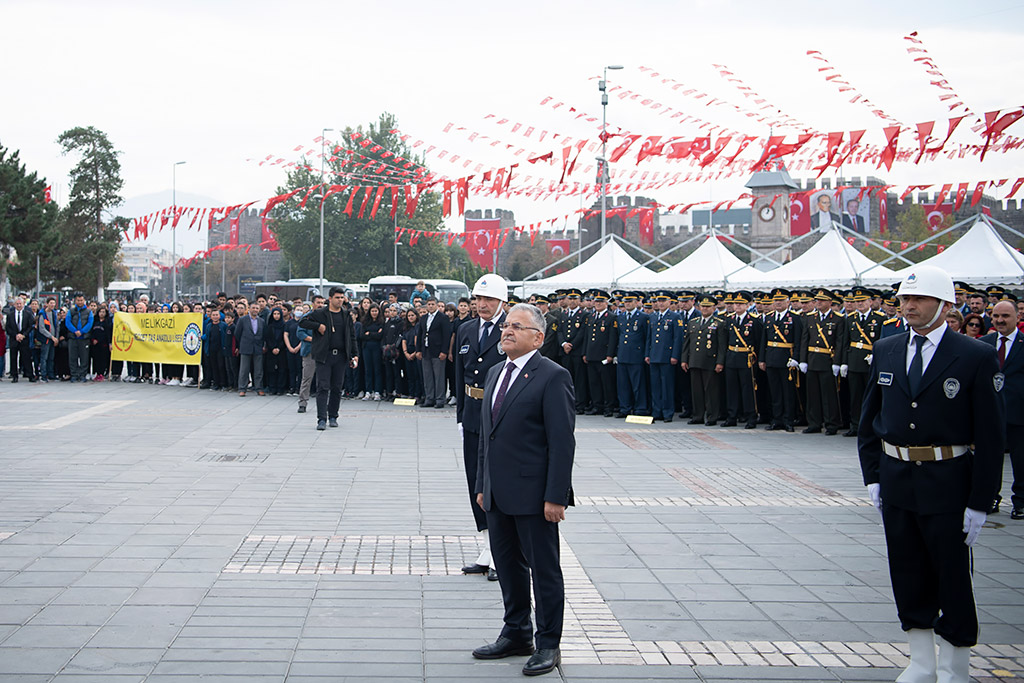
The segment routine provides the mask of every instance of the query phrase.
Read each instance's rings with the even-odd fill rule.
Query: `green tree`
[[[104,133],[93,126],[68,129],[57,138],[63,155],[75,153],[81,157],[70,173],[71,188],[69,204],[64,211],[59,227],[61,244],[56,265],[58,269],[64,271],[71,286],[85,290],[91,289],[90,283],[96,283],[97,290],[105,286],[105,273],[115,273],[116,260],[120,247],[121,234],[112,221],[104,222],[104,216],[123,203],[121,193],[124,183],[120,174],[119,153]]]
[[[54,203],[47,203],[45,198],[46,180],[38,177],[35,172],[29,172],[21,161],[19,151],[12,152],[0,144],[0,284],[6,283],[8,276],[14,284],[26,289],[29,283],[35,283],[36,264],[35,257],[51,253],[56,245],[53,227],[58,212]]]
[[[324,277],[328,280],[344,282],[364,282],[373,277],[394,272],[395,224],[390,217],[392,194],[389,187],[385,187],[376,217],[369,217],[378,185],[416,184],[413,180],[389,180],[375,173],[380,164],[394,165],[394,155],[424,167],[423,159],[413,155],[412,151],[393,130],[397,128],[396,117],[384,112],[378,120],[366,127],[346,128],[341,134],[340,149],[325,160],[324,185],[346,185],[348,189],[329,195],[324,203]],[[275,209],[275,233],[287,260],[293,265],[293,277],[318,277],[319,271],[320,199],[310,195],[304,207],[299,206],[308,193],[300,192]],[[462,248],[422,237],[412,246],[406,233],[397,252],[399,273],[415,277],[454,277],[463,280],[463,274],[473,272]],[[430,191],[421,194],[413,217],[406,217],[404,189],[397,194],[397,227],[413,230],[432,231],[443,229],[439,193]],[[320,172],[307,167],[317,163],[303,158],[295,170],[288,173],[286,185],[277,189],[280,195],[300,187],[311,187],[320,184]],[[362,218],[357,217],[368,187],[374,187]],[[352,133],[361,133],[359,140],[371,140],[372,144],[365,147],[352,140]],[[352,198],[351,216],[343,211]]]
[[[905,206],[895,214],[885,235],[873,230],[869,237],[877,242],[890,241],[889,249],[894,252],[901,252],[901,242],[906,242],[910,246],[926,239],[934,233],[944,230],[952,225],[952,217],[946,216],[941,224],[933,232],[923,206],[915,204]],[[901,255],[916,264],[936,254],[935,242],[931,242],[921,250],[914,249]],[[881,261],[891,256],[879,248],[866,244],[862,250],[865,255],[876,261]],[[894,259],[884,264],[890,269],[899,270],[907,265],[901,259]],[[960,236],[951,233],[936,241],[948,246]]]

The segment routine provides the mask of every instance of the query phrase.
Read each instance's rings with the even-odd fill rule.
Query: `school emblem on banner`
[[[201,363],[202,331],[202,313],[145,313],[135,314],[118,312],[114,315],[111,356],[112,360],[190,365],[197,365]]]

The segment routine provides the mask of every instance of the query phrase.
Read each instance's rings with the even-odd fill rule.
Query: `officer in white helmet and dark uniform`
[[[464,461],[468,483],[470,503],[478,531],[483,534],[484,548],[476,562],[463,568],[463,572],[469,574],[486,574],[489,580],[497,581],[497,574],[492,565],[488,541],[486,515],[477,503],[474,488],[476,484],[479,440],[485,378],[489,368],[506,360],[499,343],[501,332],[498,327],[505,317],[504,306],[508,300],[508,286],[506,280],[496,274],[488,274],[477,280],[472,293],[476,300],[478,317],[459,326],[454,346],[457,403],[456,414],[460,435],[463,439]]]
[[[903,280],[897,293],[910,330],[878,341],[873,348],[872,368],[858,430],[859,455],[865,484],[883,519],[893,591],[902,627],[908,634],[912,663],[896,680],[900,683],[968,683],[970,648],[977,643],[978,623],[971,579],[972,549],[1000,483],[1004,444],[1004,406],[998,394],[1002,386],[994,347],[948,329],[944,318],[956,301],[951,276],[936,267],[916,266]]]

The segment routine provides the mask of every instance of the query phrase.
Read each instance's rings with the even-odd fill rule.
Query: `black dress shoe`
[[[754,429],[756,429],[758,423],[752,422],[745,424],[744,428],[749,430]]]
[[[993,502],[987,512],[990,515],[999,513],[1000,509],[1001,497],[997,497]]]
[[[679,418],[684,419],[691,418],[692,416],[692,412],[690,411],[685,411],[680,413]]]
[[[732,427],[737,426],[737,422],[734,420],[726,420],[719,426],[722,427]]]
[[[855,437],[859,434],[858,433],[856,429],[852,428],[842,434],[845,437]]]
[[[673,417],[671,416],[667,417],[665,417],[664,420],[665,423],[672,423],[673,421]]]
[[[305,413],[306,411],[306,406],[299,406],[297,410],[297,413]]]
[[[793,426],[786,426],[784,430],[788,433],[793,433],[795,430]]]
[[[709,420],[704,423],[707,426],[716,426],[717,422],[716,420]]]
[[[479,659],[498,659],[513,656],[521,656],[532,655],[535,651],[533,643],[517,643],[503,636],[499,636],[495,642],[474,649],[472,653],[473,657]]]
[[[489,566],[474,563],[463,567],[461,571],[464,574],[488,574]]]
[[[627,417],[627,414],[620,412],[615,415],[615,418],[622,419]]]
[[[422,408],[433,408],[434,406],[434,402],[432,401],[425,401],[419,406]]]
[[[533,676],[545,674],[554,670],[560,662],[560,651],[557,647],[553,649],[542,649],[538,650],[530,658],[522,671],[524,675]]]
[[[802,429],[802,433],[807,434],[817,434],[821,433],[821,428],[816,428],[808,427],[803,430]]]
[[[328,423],[329,427],[335,428],[339,427],[338,421],[337,418],[329,418]]]
[[[491,567],[487,574],[487,581],[498,581],[498,574],[495,568]]]
[[[837,429],[831,429],[831,428],[825,430],[825,434],[828,436],[832,436],[837,435],[838,431]]]
[[[582,409],[576,409],[575,412],[576,415],[584,415],[585,413],[586,412]]]
[[[703,420],[699,418],[688,419],[687,424],[691,425],[702,424],[703,424]]]
[[[774,424],[770,424],[764,429],[767,431],[772,431],[784,429],[782,425]]]
[[[652,423],[655,422],[661,421],[663,419],[660,417],[655,417],[652,417]]]
[[[318,431],[322,431],[326,430],[327,426],[325,420],[318,420],[316,428]]]
[[[586,415],[596,415],[600,414],[601,411],[600,411],[596,409],[592,409],[585,412]]]
[[[1013,520],[1024,520],[1024,507],[1014,507],[1011,512],[1010,517]]]
[[[607,418],[611,417],[615,417],[614,413],[612,412],[605,412],[603,416]]]

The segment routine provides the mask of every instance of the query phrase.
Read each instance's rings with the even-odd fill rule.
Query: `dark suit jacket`
[[[235,322],[234,336],[239,353],[245,355],[262,354],[264,349],[266,328],[266,322],[261,318],[257,316],[257,331],[254,336],[252,329],[251,316],[247,314]]]
[[[872,369],[862,409],[858,444],[864,484],[880,482],[882,501],[923,515],[961,511],[966,507],[983,511],[988,509],[1000,486],[1003,460],[1005,408],[995,389],[994,381],[998,368],[994,348],[947,328],[924,373],[918,395],[911,395],[906,370],[908,336],[901,335],[885,338],[875,345]],[[918,463],[900,460],[883,453],[882,440],[897,446],[973,445],[973,452],[949,460]]]
[[[331,314],[328,306],[324,306],[303,317],[299,323],[300,327],[310,332],[312,339],[311,354],[316,362],[320,363],[327,362],[331,349]],[[358,355],[355,327],[350,315],[350,309],[343,306],[341,314],[335,314],[335,318],[341,320],[345,342],[344,360],[347,364],[353,357]],[[322,324],[326,327],[326,332],[321,334],[318,327]]]
[[[816,209],[811,213],[810,223],[812,228],[815,229],[820,228],[819,213]],[[839,223],[840,217],[837,213],[830,212],[830,219],[833,221]],[[832,227],[830,225],[825,227]]]
[[[419,332],[417,336],[417,351],[422,352],[425,359],[429,357],[436,358],[442,353],[448,354],[451,337],[451,322],[440,307],[434,317],[433,324],[427,329],[428,314],[422,314],[419,323]]]
[[[475,493],[483,493],[483,508],[489,511],[494,501],[506,515],[542,515],[545,502],[563,505],[573,505],[571,477],[575,448],[575,397],[571,379],[566,369],[536,352],[528,361],[509,388],[496,419],[493,423],[490,410],[500,375],[504,372],[505,363],[497,364],[488,372],[481,416],[480,442]]]
[[[1003,384],[999,392],[1002,397],[1006,407],[1006,422],[1015,425],[1024,425],[1024,333],[1015,329],[1012,345],[1003,367],[1000,371],[1003,375]],[[995,348],[998,355],[998,333],[994,332],[983,337],[979,340]]]
[[[15,335],[19,333],[25,335],[25,343],[27,343],[29,335],[35,324],[35,317],[32,312],[27,306],[21,311],[22,319],[20,329],[16,324],[16,313],[13,306],[7,316],[5,327],[7,335],[12,344],[17,342],[15,340]]]
[[[455,356],[456,394],[457,398],[456,407],[457,422],[462,423],[464,430],[479,434],[480,428],[482,399],[475,399],[466,395],[465,386],[483,389],[488,370],[495,365],[503,363],[506,357],[498,344],[501,334],[497,326],[505,319],[505,314],[501,313],[493,318],[494,325],[481,345],[479,338],[482,320],[477,318],[465,322],[458,327],[454,351]]]
[[[843,214],[842,219],[842,225],[855,231],[863,233],[867,231],[865,227],[864,218],[859,215],[855,215]]]

